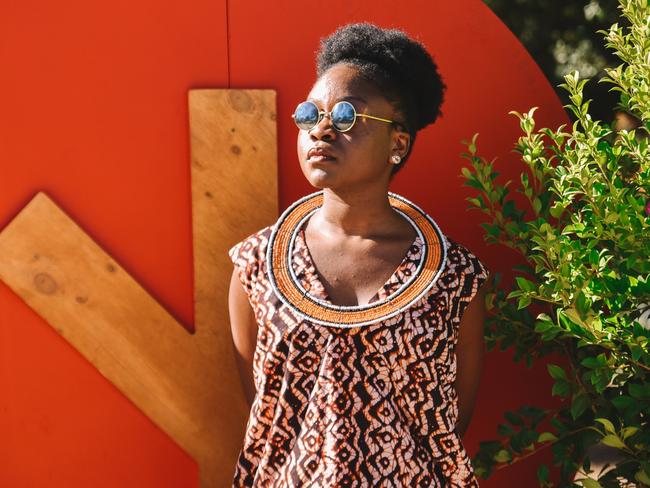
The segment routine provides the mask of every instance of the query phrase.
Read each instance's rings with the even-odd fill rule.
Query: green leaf
[[[559,380],[553,385],[552,390],[552,395],[555,396],[565,397],[568,396],[569,392],[569,383],[563,380]]]
[[[548,467],[544,464],[543,464],[539,466],[537,473],[537,477],[540,484],[542,485],[548,482],[549,476],[549,472]]]
[[[547,367],[549,373],[552,378],[558,380],[566,380],[567,378],[565,371],[560,367],[556,365],[552,364],[548,364]]]
[[[643,348],[642,348],[636,344],[630,344],[629,348],[631,352],[632,358],[635,361],[639,361],[639,360],[644,353]]]
[[[646,485],[650,485],[650,474],[648,474],[645,470],[641,469],[641,470],[637,471],[635,475],[635,480]]]
[[[555,324],[549,321],[537,321],[534,328],[535,332],[539,333],[543,333],[551,329],[555,328]]]
[[[503,213],[504,217],[509,218],[510,218],[516,215],[516,208],[514,200],[507,200],[503,206]]]
[[[553,204],[553,205],[549,210],[550,214],[555,218],[559,218],[564,211],[564,207],[561,202],[557,202]]]
[[[564,310],[563,312],[570,321],[580,326],[585,327],[586,325],[575,308],[571,307]],[[581,328],[573,328],[571,323],[569,327],[577,333],[583,332]]]
[[[586,488],[602,488],[602,486],[597,480],[590,478],[587,478],[579,480],[583,487]]]
[[[485,223],[481,224],[481,225],[486,231],[489,236],[494,236],[492,237],[498,238],[500,234],[500,230],[498,226]]]
[[[516,413],[508,411],[504,413],[504,416],[508,422],[514,425],[519,426],[523,426],[524,422],[522,418],[518,415]]]
[[[553,442],[557,440],[558,438],[553,433],[549,432],[541,432],[537,440],[537,442],[541,443],[548,442]]]
[[[480,133],[475,133],[472,138],[470,143],[466,146],[468,146],[468,150],[472,155],[476,154],[476,140],[479,134]]]
[[[624,428],[621,431],[621,435],[623,439],[624,440],[632,436],[638,432],[640,428],[632,426],[629,426]]]
[[[579,363],[587,368],[594,369],[599,367],[600,365],[598,360],[594,357],[588,357],[584,359]]]
[[[608,434],[601,439],[601,443],[607,446],[619,449],[622,449],[626,447],[624,443],[619,437],[614,434]]]
[[[584,412],[591,403],[589,396],[581,392],[573,397],[571,408],[571,415],[574,420],[578,419]]]
[[[480,191],[484,190],[483,184],[478,181],[477,181],[473,178],[471,179],[467,179],[463,184],[463,186],[465,186],[476,189]]]
[[[510,425],[506,424],[499,424],[497,427],[497,432],[499,436],[506,437],[510,436],[516,433],[516,432]]]
[[[620,395],[622,396],[615,397],[611,399],[612,404],[619,410],[624,410],[636,405],[636,401],[629,396],[625,395]]]
[[[521,290],[529,292],[535,291],[537,288],[532,282],[522,277],[518,276],[516,279],[517,284]]]
[[[524,309],[524,308],[528,307],[531,303],[531,297],[528,295],[522,295],[518,300],[518,310]]]
[[[481,208],[483,207],[482,204],[481,200],[478,198],[468,197],[466,200],[476,207]]]
[[[644,385],[633,383],[628,383],[628,390],[631,396],[636,399],[642,399],[650,397],[650,385]]]
[[[507,450],[503,449],[499,451],[498,451],[494,457],[494,460],[499,463],[505,463],[509,462],[512,458],[510,452]]]
[[[576,308],[581,315],[581,316],[585,316],[591,308],[591,304],[586,298],[585,294],[581,291],[579,291],[576,296],[576,302],[575,300]]]
[[[605,418],[596,418],[595,421],[601,423],[604,427],[606,432],[611,433],[615,433],[615,430],[614,426],[611,421]]]

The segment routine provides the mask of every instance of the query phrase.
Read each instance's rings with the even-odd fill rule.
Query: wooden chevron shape
[[[39,192],[0,233],[0,278],[94,365],[112,383],[198,462],[202,487],[218,488],[230,485],[248,414],[235,363],[227,313],[227,291],[232,265],[227,255],[228,248],[244,237],[275,220],[278,215],[275,92],[271,90],[224,90],[209,89],[189,91],[191,147],[192,211],[195,289],[195,333],[191,334],[179,323],[45,193]]]

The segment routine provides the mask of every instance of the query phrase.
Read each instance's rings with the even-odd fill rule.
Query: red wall
[[[514,36],[480,0],[449,2],[413,1],[401,4],[382,0],[312,2],[247,0],[174,2],[159,0],[119,0],[98,5],[80,0],[3,2],[0,28],[0,229],[5,226],[37,191],[44,190],[182,322],[192,330],[193,312],[187,89],[200,87],[273,88],[278,91],[279,176],[281,209],[311,190],[301,174],[295,155],[295,130],[289,116],[297,102],[304,98],[314,80],[314,55],[319,38],[345,22],[366,20],[404,29],[422,40],[434,56],[448,87],[442,118],[419,134],[413,155],[391,188],[421,205],[449,235],[472,249],[494,271],[510,270],[513,259],[500,248],[483,245],[479,213],[465,211],[467,191],[459,178],[461,142],[479,131],[478,151],[489,159],[497,156],[503,174],[516,180],[520,166],[511,150],[519,132],[517,119],[506,112],[538,106],[538,124],[556,127],[567,118],[551,86]],[[0,487],[198,487],[197,464],[126,399],[1,281],[0,286]],[[473,424],[465,440],[473,452],[479,439],[492,437],[504,410],[526,404],[548,404],[549,383],[542,368],[528,370],[511,364],[509,354],[490,354],[486,366]],[[535,486],[535,457],[481,484],[486,487]]]

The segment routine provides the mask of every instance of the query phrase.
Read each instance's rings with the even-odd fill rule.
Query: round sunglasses
[[[298,128],[304,130],[310,130],[320,123],[323,117],[329,117],[335,130],[342,132],[347,132],[353,127],[358,117],[367,118],[393,124],[403,125],[401,123],[365,114],[358,114],[352,104],[347,101],[341,101],[336,103],[329,112],[319,110],[315,103],[310,101],[304,101],[297,106],[292,117]]]

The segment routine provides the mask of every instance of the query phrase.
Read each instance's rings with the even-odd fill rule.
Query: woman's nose
[[[317,124],[313,128],[309,130],[309,134],[312,138],[317,139],[330,139],[335,137],[335,130],[332,125],[331,118],[331,114],[325,114]]]

